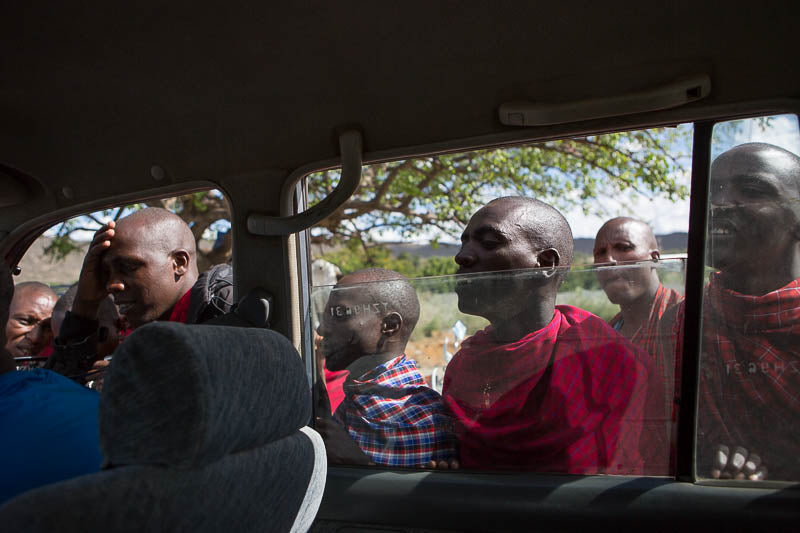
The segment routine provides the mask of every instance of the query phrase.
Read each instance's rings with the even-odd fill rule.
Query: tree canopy
[[[522,195],[540,198],[564,210],[580,205],[586,213],[604,214],[602,203],[591,201],[600,198],[619,198],[624,192],[634,192],[646,197],[661,197],[676,200],[688,197],[688,186],[675,177],[686,168],[687,156],[675,150],[680,146],[690,147],[689,130],[667,129],[636,131],[545,142],[538,144],[433,156],[367,165],[363,168],[361,184],[355,193],[338,211],[321,222],[312,233],[312,243],[336,244],[356,239],[366,248],[377,244],[376,238],[390,230],[408,238],[424,234],[457,238],[471,215],[489,199],[503,195]],[[308,195],[312,204],[327,196],[338,182],[339,171],[326,171],[308,176]]]
[[[333,247],[335,259],[361,266],[381,266],[410,272],[450,273],[453,269],[446,261],[430,260],[412,266],[410,258],[391,258],[379,244],[388,231],[405,239],[425,236],[435,243],[441,237],[457,238],[472,213],[491,198],[503,195],[523,195],[541,198],[564,210],[580,205],[587,212],[602,214],[603,204],[598,198],[619,198],[626,193],[677,200],[688,196],[687,184],[675,177],[684,172],[690,143],[689,129],[663,128],[584,137],[533,144],[423,157],[363,166],[361,183],[354,195],[338,210],[312,230],[312,242]],[[110,209],[69,220],[59,226],[46,252],[57,260],[78,248],[70,237],[78,230],[95,231],[105,219],[117,219],[133,210],[148,206],[159,206],[172,210],[189,224],[197,240],[216,236],[211,225],[220,220],[229,220],[227,200],[217,191],[204,191],[164,200],[151,201]],[[309,201],[313,205],[331,192],[338,181],[338,170],[311,174],[307,180]],[[198,251],[198,263],[201,270],[213,264],[230,260],[231,235],[224,232],[211,251]]]

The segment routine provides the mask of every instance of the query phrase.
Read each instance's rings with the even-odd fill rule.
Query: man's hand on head
[[[77,293],[72,308],[72,312],[84,318],[95,319],[100,303],[108,294],[105,277],[101,263],[103,255],[110,247],[115,234],[115,222],[111,221],[97,230],[85,256],[79,279]]]
[[[766,479],[767,475],[767,468],[762,462],[760,456],[741,446],[730,447],[726,445],[720,444],[715,449],[711,474],[712,479],[728,479],[749,480],[758,481]]]

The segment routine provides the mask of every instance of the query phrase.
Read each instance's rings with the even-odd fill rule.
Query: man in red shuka
[[[595,315],[571,306],[555,305],[557,290],[573,259],[573,240],[569,224],[556,209],[535,199],[516,197],[496,198],[473,215],[461,237],[461,248],[455,259],[460,274],[477,274],[462,277],[455,287],[461,312],[486,317],[491,325],[464,341],[448,366],[444,378],[443,397],[454,417],[462,468],[532,470],[538,472],[632,474],[643,472],[639,444],[647,385],[646,357]]]
[[[797,480],[800,476],[798,422],[800,418],[800,157],[786,150],[766,143],[747,143],[721,154],[712,164],[710,176],[710,211],[708,263],[718,271],[711,274],[704,294],[700,386],[698,405],[698,437],[697,470],[699,476],[717,478]],[[684,306],[679,305],[672,325],[665,324],[678,342],[676,357],[680,357]]]
[[[660,351],[659,325],[665,312],[684,298],[680,293],[661,284],[655,263],[660,257],[657,241],[650,226],[643,221],[627,217],[617,217],[605,222],[596,235],[593,252],[594,264],[601,267],[596,274],[601,287],[611,302],[619,305],[621,311],[609,321],[611,327],[648,354],[651,367],[648,400],[640,448],[645,459],[645,474],[666,475],[670,474],[671,444],[675,436],[674,425],[677,415],[674,351]],[[665,393],[660,397],[656,395],[658,389]]]

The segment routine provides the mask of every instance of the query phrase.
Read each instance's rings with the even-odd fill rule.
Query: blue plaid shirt
[[[414,360],[406,360],[404,354],[377,367],[359,378],[344,385],[345,399],[336,411],[336,418],[345,425],[350,435],[364,452],[378,465],[411,467],[422,466],[432,460],[447,460],[455,456],[455,438],[452,431],[452,421],[438,393],[426,385]]]

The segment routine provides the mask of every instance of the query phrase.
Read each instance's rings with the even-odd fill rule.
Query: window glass
[[[671,474],[676,410],[675,334],[679,328],[677,305],[683,298],[692,128],[684,127],[636,131],[366,165],[361,186],[343,208],[311,230],[312,274],[311,308],[315,360],[316,426],[326,440],[330,462],[416,468],[424,467],[552,472],[667,475]],[[307,183],[311,202],[326,195],[336,181],[336,170],[310,176]]]
[[[188,307],[179,303],[185,289],[195,283],[207,282],[211,306],[226,307],[219,298],[228,299],[232,281],[229,267],[214,267],[231,263],[230,211],[227,201],[218,190],[209,190],[173,197],[119,206],[71,218],[48,229],[30,247],[18,265],[21,271],[15,278],[15,293],[6,330],[7,348],[15,358],[19,369],[46,366],[55,348],[54,343],[68,311],[72,311],[78,292],[77,284],[85,258],[97,231],[111,223],[116,225],[116,235],[111,238],[111,251],[102,256],[110,261],[101,262],[102,270],[97,283],[103,294],[111,294],[90,312],[91,318],[98,320],[98,338],[91,339],[98,347],[95,359],[105,359],[131,329],[150,320],[163,319],[174,309]],[[172,254],[177,250],[186,250],[186,263],[179,272],[173,272]],[[83,382],[98,384],[102,377],[101,365]],[[204,313],[205,306],[194,306],[192,313]]]
[[[710,175],[710,207],[706,261],[709,279],[704,294],[698,428],[698,476],[716,478],[800,480],[800,438],[800,279],[800,132],[796,115],[782,115],[719,123],[714,129]]]

